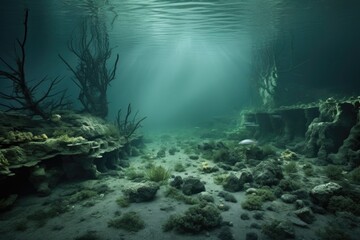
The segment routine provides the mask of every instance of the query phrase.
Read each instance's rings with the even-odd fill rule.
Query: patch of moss
[[[358,167],[356,168],[349,173],[350,180],[355,183],[359,184],[360,182],[360,167]]]
[[[163,147],[157,152],[156,157],[159,158],[164,158],[166,155],[166,149],[167,148]]]
[[[97,192],[92,190],[86,189],[79,191],[70,196],[68,200],[70,204],[72,204],[80,202],[84,200],[89,199],[93,197],[97,196]]]
[[[314,169],[312,165],[313,164],[308,163],[306,164],[302,167],[302,168],[305,175],[306,176],[310,177],[314,176]]]
[[[137,232],[144,228],[145,228],[145,222],[143,221],[138,213],[132,211],[130,212],[124,213],[123,215],[117,218],[113,219],[108,222],[108,226],[111,227],[119,229],[123,229],[127,231],[133,232]]]
[[[74,240],[100,240],[101,238],[97,235],[95,231],[89,231],[85,233],[84,234],[74,238]]]
[[[161,166],[154,166],[152,167],[146,171],[146,178],[151,181],[158,182],[164,182],[168,180],[171,175],[169,170],[168,170]]]
[[[343,229],[335,224],[330,224],[317,231],[317,235],[319,236],[321,240],[350,240],[352,239],[348,234],[343,231]]]
[[[173,187],[168,187],[165,192],[165,196],[176,200],[184,202],[185,204],[192,205],[197,204],[201,201],[197,198],[193,197],[184,195],[181,191]]]
[[[332,180],[342,180],[344,176],[343,175],[343,169],[339,166],[333,165],[329,165],[324,168],[324,172],[327,177]]]
[[[262,232],[271,239],[277,240],[294,239],[295,237],[295,232],[294,228],[290,222],[279,221],[277,220],[273,220],[270,222],[266,223],[262,225]]]
[[[180,163],[176,163],[174,167],[174,171],[179,172],[183,172],[187,169]]]
[[[222,221],[221,213],[214,204],[209,203],[207,204],[200,204],[189,208],[184,214],[180,215],[175,215],[171,216],[168,220],[163,226],[163,231],[169,231],[173,229],[181,233],[199,233],[205,230],[209,230],[217,227],[221,225]]]
[[[284,171],[289,174],[296,173],[298,170],[297,163],[294,161],[291,161],[287,162],[284,166]]]
[[[246,200],[241,203],[242,208],[248,210],[252,211],[253,210],[261,210],[262,206],[265,201],[272,201],[276,199],[276,198],[272,190],[268,189],[257,189],[256,192],[246,196]]]
[[[214,179],[214,183],[217,185],[223,185],[225,181],[229,175],[230,174],[224,173],[219,173],[221,174],[216,174],[213,179]]]
[[[261,210],[263,202],[264,202],[263,198],[260,196],[254,195],[256,194],[250,194],[252,195],[247,195],[245,201],[242,202],[241,205],[243,209],[250,210],[250,211],[255,210]]]
[[[122,196],[116,199],[116,203],[121,207],[125,208],[130,206],[131,203],[130,202],[128,197]]]
[[[332,196],[329,201],[327,208],[329,211],[334,212],[339,212],[337,211],[345,212],[349,212],[355,215],[360,216],[360,204],[353,201],[351,198],[343,196]]]
[[[291,179],[287,178],[288,179],[281,179],[278,185],[278,187],[279,187],[284,191],[293,191],[301,188],[301,185],[297,182],[299,181],[295,181]]]
[[[124,173],[125,177],[130,180],[135,181],[140,181],[144,179],[145,177],[145,173],[142,171],[136,170],[135,168],[131,167],[130,167],[126,169]]]

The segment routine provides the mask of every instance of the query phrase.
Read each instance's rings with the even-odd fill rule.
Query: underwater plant
[[[174,171],[179,172],[183,172],[187,169],[185,167],[182,163],[176,163],[174,167]]]
[[[324,171],[325,174],[329,179],[334,180],[340,180],[344,177],[342,172],[343,172],[342,168],[340,166],[332,165],[327,165],[329,166],[325,166]]]
[[[278,240],[292,239],[295,238],[295,231],[293,225],[289,222],[281,221],[277,220],[273,220],[270,222],[268,222],[262,225],[262,232],[271,239]]]
[[[124,120],[121,120],[121,109],[118,110],[117,117],[115,123],[121,135],[128,139],[134,134],[137,129],[141,127],[141,122],[145,120],[148,117],[144,117],[138,120],[139,119],[136,119],[138,112],[136,112],[132,118],[133,119],[129,119],[132,112],[131,105],[132,104],[128,104],[127,111]]]
[[[174,229],[178,232],[183,233],[199,233],[204,230],[209,230],[217,227],[221,225],[222,221],[221,213],[214,204],[208,203],[206,204],[200,204],[189,208],[184,214],[180,215],[172,215],[168,220],[163,226],[163,231],[169,231]]]
[[[263,203],[267,201],[272,201],[276,199],[276,198],[272,190],[270,189],[256,189],[256,191],[254,193],[247,195],[245,201],[242,202],[241,205],[243,209],[250,210],[250,211],[255,210],[261,210]]]
[[[284,167],[284,171],[289,174],[292,174],[297,172],[297,163],[294,161],[290,161],[286,163],[285,163]]]
[[[136,212],[130,211],[132,212],[127,212],[125,213],[121,216],[117,218],[113,219],[108,222],[108,227],[114,227],[112,228],[123,229],[132,232],[137,232],[144,228],[145,228],[145,222],[141,219],[140,215]]]
[[[168,180],[170,176],[170,171],[161,166],[153,166],[149,169],[145,171],[147,172],[145,174],[147,179],[154,182],[163,182]]]
[[[185,204],[192,205],[200,203],[200,200],[197,198],[189,196],[187,196],[184,194],[179,190],[173,187],[168,187],[165,192],[165,196],[176,200],[184,202]]]
[[[122,196],[116,199],[116,203],[121,207],[124,208],[129,207],[131,203],[130,202],[129,198],[125,196]]]

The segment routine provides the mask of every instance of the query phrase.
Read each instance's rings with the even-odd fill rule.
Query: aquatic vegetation
[[[356,168],[349,173],[349,177],[352,182],[359,184],[360,182],[360,167],[358,167]]]
[[[66,135],[70,137],[76,136],[75,135],[75,131],[71,129],[67,128],[58,128],[60,129],[55,129],[52,134],[52,137],[56,138],[61,136]]]
[[[314,166],[313,168],[312,164],[308,163],[306,163],[302,168],[305,175],[306,176],[310,177],[313,176],[314,176]]]
[[[203,163],[202,161],[199,167],[199,170],[202,172],[207,173],[211,173],[215,172],[219,170],[216,165],[210,164],[208,163],[210,162],[205,161]]]
[[[134,180],[139,181],[143,180],[145,177],[145,172],[141,171],[138,170],[132,167],[128,167],[130,168],[126,168],[124,172],[126,178],[130,180]]]
[[[215,184],[219,185],[223,185],[225,181],[225,179],[230,175],[226,173],[220,173],[215,175],[214,175],[213,179]]]
[[[281,159],[285,161],[293,161],[298,159],[299,158],[297,154],[294,152],[288,149],[284,150],[280,155],[280,159]]]
[[[321,240],[351,240],[352,238],[345,232],[343,231],[345,230],[336,223],[331,223],[330,221],[330,223],[317,231],[317,235],[319,236]]]
[[[187,169],[186,168],[182,163],[176,163],[174,167],[174,171],[179,172],[183,172]]]
[[[293,226],[292,223],[285,221],[272,220],[271,222],[268,222],[262,225],[262,233],[263,233],[271,239],[278,240],[292,239],[295,238],[295,231]]]
[[[179,151],[176,147],[171,147],[168,151],[170,155],[175,155],[175,153]]]
[[[172,215],[168,220],[163,226],[163,231],[169,231],[174,229],[178,232],[183,233],[199,233],[205,230],[209,230],[217,227],[221,225],[222,221],[221,213],[220,212],[215,205],[210,203],[205,204],[201,204],[191,207],[184,213],[180,215]]]
[[[151,181],[158,182],[164,182],[168,180],[171,175],[169,170],[168,170],[161,166],[152,166],[150,169],[146,170],[146,174],[145,174],[147,179]]]
[[[260,196],[254,195],[256,194],[250,194],[252,195],[247,195],[245,201],[242,202],[241,205],[243,209],[250,210],[250,211],[255,210],[261,210],[262,206],[262,205],[264,202],[263,198]]]
[[[324,170],[323,170],[325,174],[329,179],[334,180],[340,180],[344,178],[343,174],[343,170],[340,166],[332,165],[327,165],[329,166],[325,166]]]
[[[82,235],[79,236],[74,238],[74,240],[98,240],[103,239],[95,233],[97,232],[95,231],[88,231]]]
[[[287,178],[280,180],[280,181],[278,185],[282,190],[286,191],[290,191],[290,192],[301,188],[301,184],[297,181],[295,181],[289,178]]]
[[[130,116],[132,112],[131,108],[131,104],[128,104],[127,112],[125,117],[124,120],[121,120],[121,110],[122,109],[118,110],[117,117],[115,122],[115,126],[116,126],[120,135],[125,137],[125,139],[129,139],[135,132],[135,131],[141,127],[141,122],[145,120],[148,117],[144,117],[140,119],[141,120],[136,119],[138,112],[136,112],[132,119],[129,119]]]
[[[131,203],[130,202],[129,198],[125,196],[122,196],[116,199],[116,203],[121,207],[124,208],[129,207]]]
[[[179,190],[173,187],[168,187],[165,192],[165,196],[176,200],[179,201],[184,202],[185,204],[192,205],[197,204],[201,201],[199,199],[195,197],[187,196],[184,194]]]
[[[360,203],[358,203],[354,201],[349,197],[338,195],[340,196],[333,196],[331,197],[327,206],[327,209],[330,211],[335,213],[339,211],[343,212],[348,212],[353,214],[357,216],[360,216]]]
[[[166,149],[167,148],[163,147],[157,152],[156,157],[159,158],[164,158],[166,155]]]
[[[246,195],[246,199],[241,204],[242,208],[246,209],[247,210],[261,210],[263,203],[267,201],[272,201],[276,199],[276,198],[272,190],[270,189],[255,189],[257,190],[253,193]]]
[[[298,169],[297,163],[294,161],[290,161],[286,163],[285,163],[284,167],[284,171],[289,174],[297,173]]]
[[[75,193],[68,198],[68,202],[71,204],[74,204],[82,201],[85,200],[92,198],[98,195],[99,194],[95,191],[87,189],[83,189],[85,190],[81,190]]]
[[[130,211],[132,212],[127,212],[125,213],[121,216],[117,218],[113,219],[108,222],[108,227],[114,227],[112,228],[123,229],[132,232],[137,232],[145,228],[145,222],[142,220],[140,215],[136,212]]]
[[[230,227],[229,226],[226,226],[222,227],[217,237],[218,237],[219,240],[235,240],[234,235],[233,235]]]

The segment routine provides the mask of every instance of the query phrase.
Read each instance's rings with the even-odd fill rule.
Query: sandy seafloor
[[[171,214],[183,212],[191,206],[173,199],[164,196],[166,185],[161,186],[153,201],[141,203],[131,203],[130,207],[122,208],[115,201],[122,195],[122,189],[132,181],[110,175],[94,180],[73,181],[62,183],[55,187],[50,195],[46,197],[40,197],[35,194],[20,197],[13,208],[9,211],[0,214],[0,239],[15,240],[27,240],[48,239],[52,240],[75,239],[87,233],[92,233],[100,239],[113,240],[117,239],[136,240],[155,239],[159,240],[192,239],[205,240],[218,239],[220,228],[210,231],[206,231],[199,234],[180,234],[176,232],[163,232],[162,226]],[[203,161],[209,161],[201,158],[197,160],[191,160],[178,143],[185,142],[203,142],[207,139],[200,139],[195,135],[171,132],[167,134],[165,140],[160,134],[149,136],[150,142],[146,143],[145,153],[155,156],[158,150],[163,147],[169,148],[174,146],[181,150],[173,155],[166,153],[166,157],[149,160],[144,160],[141,156],[128,159],[131,167],[142,169],[150,162],[156,165],[160,165],[171,170],[177,162],[188,166],[185,172],[178,172],[172,171],[172,175],[185,177],[192,176],[199,178],[205,183],[206,191],[215,198],[215,205],[225,203],[217,194],[223,190],[222,186],[214,184],[213,174],[199,171],[199,167]],[[284,220],[288,218],[291,211],[295,210],[293,204],[287,204],[278,199],[271,203],[266,201],[262,209],[266,209],[269,204],[276,204],[278,211],[263,210],[264,218],[256,221],[253,216],[257,211],[249,211],[242,209],[241,204],[245,197],[245,191],[232,193],[236,198],[238,203],[226,202],[230,206],[230,210],[222,212],[223,220],[231,223],[231,230],[235,239],[245,239],[248,232],[254,232],[258,234],[258,239],[269,239],[258,229],[250,227],[253,222],[261,226],[266,221],[270,219]],[[44,226],[38,227],[35,221],[26,220],[29,214],[43,208],[49,203],[82,188],[91,187],[102,184],[106,185],[113,191],[78,203],[70,206],[70,211],[48,220]],[[125,230],[108,227],[108,222],[120,213],[129,211],[134,211],[140,214],[146,225],[144,229],[137,232],[129,232]],[[334,219],[334,215],[327,214],[323,215],[315,214],[316,220],[307,228],[295,227],[296,239],[320,239],[315,233],[325,225],[327,221]],[[27,229],[23,231],[13,230],[19,221],[27,221]],[[241,213],[248,213],[250,220],[244,220],[240,218]],[[360,229],[352,229],[351,231],[355,236],[360,234]],[[320,179],[314,178],[309,181],[322,183]],[[90,200],[92,204],[87,204]]]

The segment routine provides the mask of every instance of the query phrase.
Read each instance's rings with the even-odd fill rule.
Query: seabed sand
[[[111,175],[95,180],[83,180],[76,182],[61,183],[53,189],[52,194],[46,197],[39,197],[35,195],[26,196],[19,198],[14,207],[10,210],[0,215],[0,239],[17,240],[48,239],[52,240],[75,239],[88,233],[95,234],[98,238],[80,238],[84,239],[104,239],[113,240],[117,239],[138,240],[155,239],[159,240],[192,239],[205,240],[218,239],[220,228],[198,234],[180,234],[174,231],[164,232],[162,226],[172,214],[182,213],[191,206],[163,195],[168,184],[162,185],[153,201],[141,203],[131,203],[129,207],[122,208],[115,202],[122,194],[122,189],[132,181]],[[235,239],[246,239],[246,233],[253,232],[258,234],[259,239],[269,239],[258,229],[249,226],[253,223],[257,223],[260,227],[266,220],[273,219],[281,220],[287,218],[291,212],[295,210],[293,204],[287,204],[278,199],[274,201],[278,205],[280,210],[276,212],[267,210],[257,211],[249,211],[242,209],[241,203],[245,198],[245,191],[233,193],[238,203],[226,202],[217,195],[223,190],[222,186],[214,184],[213,173],[203,173],[198,169],[204,161],[211,163],[211,161],[200,158],[196,160],[191,160],[178,145],[179,142],[191,141],[200,143],[206,141],[195,136],[187,136],[183,133],[177,135],[173,132],[165,136],[165,140],[159,135],[153,135],[152,142],[146,144],[146,152],[154,157],[161,148],[166,147],[167,151],[171,147],[177,147],[180,151],[171,156],[166,151],[166,157],[147,160],[140,157],[132,157],[128,160],[132,168],[145,170],[145,165],[150,162],[155,165],[160,165],[171,170],[172,175],[184,177],[191,176],[199,178],[205,183],[206,191],[214,197],[216,205],[223,204],[230,206],[230,210],[221,213],[224,222],[232,223],[230,228]],[[44,226],[39,227],[36,222],[27,220],[28,215],[44,208],[47,204],[82,188],[90,187],[106,184],[113,191],[103,195],[99,195],[70,206],[71,210],[53,218],[48,219]],[[137,232],[129,232],[125,230],[108,227],[108,222],[120,213],[136,211],[146,223],[145,228]],[[334,215],[327,214],[323,215],[316,214],[316,220],[307,228],[295,227],[296,239],[319,239],[316,232],[326,225],[328,221],[334,219]],[[13,230],[20,221],[27,221],[27,229],[23,231]],[[181,162],[186,168],[185,172],[173,172],[174,165]],[[264,214],[263,220],[255,220],[253,214],[260,212]],[[250,216],[250,220],[242,220],[239,215],[246,213]],[[355,236],[360,233],[360,229],[352,230]],[[270,202],[266,202],[261,209],[266,209]]]

